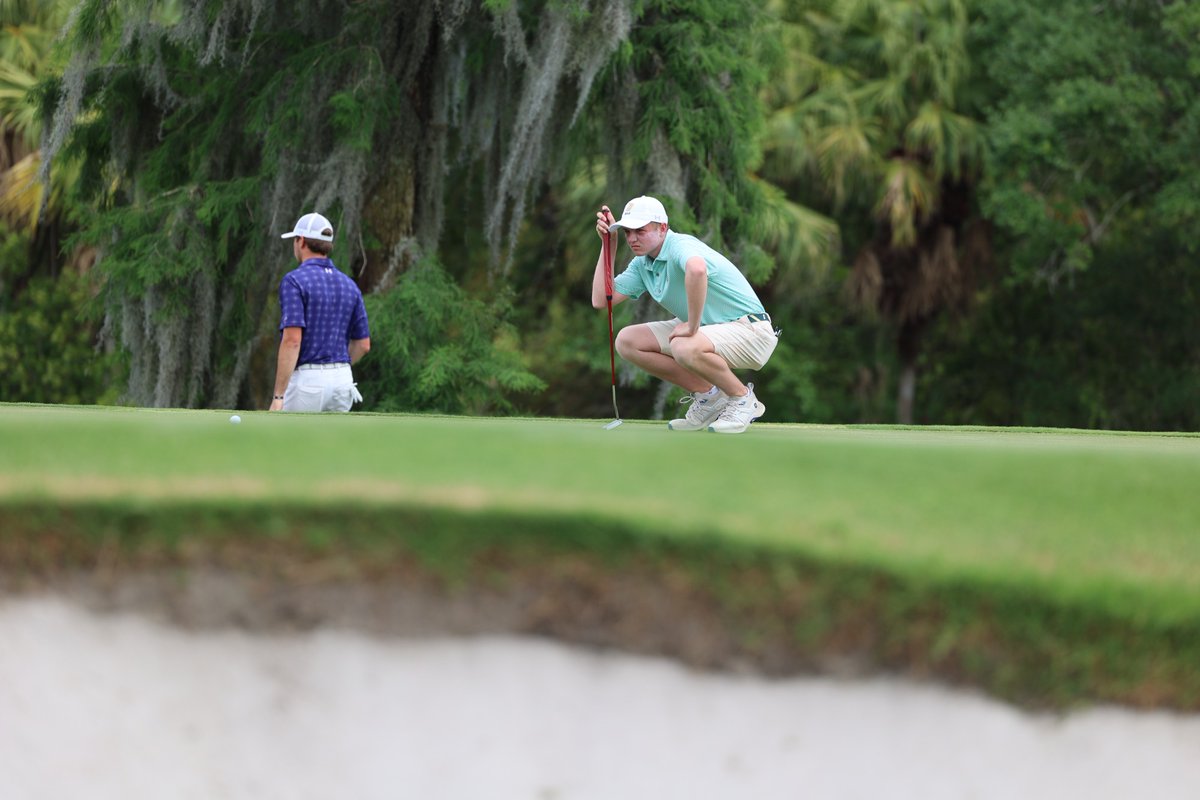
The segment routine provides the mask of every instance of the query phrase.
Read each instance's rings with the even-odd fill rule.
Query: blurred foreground
[[[1200,717],[1102,708],[1060,716],[1030,714],[979,696],[894,680],[795,679],[783,681],[690,671],[669,661],[593,652],[538,639],[512,637],[385,639],[330,628],[300,635],[250,635],[241,631],[189,632],[130,615],[96,615],[52,597],[0,599],[0,768],[8,797],[176,798],[551,798],[900,797],[940,798],[1191,797],[1200,781]]]

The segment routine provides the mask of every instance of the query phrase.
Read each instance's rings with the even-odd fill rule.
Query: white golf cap
[[[668,219],[665,209],[658,199],[648,196],[640,196],[629,201],[625,207],[621,219],[611,224],[610,228],[638,229],[652,222],[667,223]]]
[[[333,242],[333,227],[327,218],[317,213],[309,213],[299,218],[291,232],[282,234],[280,238],[304,237],[302,238]]]

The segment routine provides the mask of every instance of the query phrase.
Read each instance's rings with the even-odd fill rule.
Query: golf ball
[[[230,423],[237,424],[241,422],[240,416],[235,414],[230,417]]]

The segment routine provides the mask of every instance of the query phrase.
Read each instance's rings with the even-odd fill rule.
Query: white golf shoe
[[[748,392],[744,397],[730,397],[718,416],[708,427],[709,431],[719,433],[740,433],[745,431],[753,421],[761,417],[765,412],[765,405],[758,401],[754,392],[754,384],[747,384]]]
[[[680,404],[690,404],[684,418],[671,420],[667,425],[670,430],[690,431],[703,430],[716,419],[729,400],[729,396],[720,390],[713,396],[709,396],[705,393],[695,393],[681,397]]]

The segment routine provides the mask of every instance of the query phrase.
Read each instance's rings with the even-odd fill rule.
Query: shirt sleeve
[[[369,331],[368,320],[364,302],[361,293],[358,298],[357,305],[351,319],[348,334],[349,340],[357,340],[369,338]]]
[[[613,286],[616,291],[632,299],[636,299],[645,293],[646,289],[640,273],[634,266],[634,261],[631,261],[623,272],[615,276]]]
[[[291,275],[284,277],[280,284],[279,293],[281,320],[279,327],[280,331],[287,327],[306,327],[305,310],[303,295],[299,285]]]

